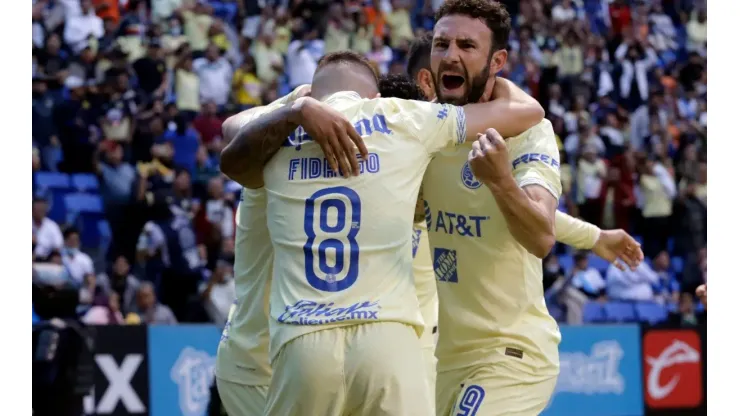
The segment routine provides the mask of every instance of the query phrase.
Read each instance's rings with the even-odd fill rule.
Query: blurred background
[[[200,415],[218,411],[210,396],[213,362],[219,337],[233,299],[234,217],[241,187],[219,173],[219,152],[224,147],[220,126],[229,115],[270,102],[311,81],[318,59],[326,53],[349,48],[367,56],[382,74],[405,72],[405,55],[413,38],[433,28],[438,0],[32,0],[33,160],[33,319],[35,328],[49,328],[52,317],[86,324],[91,357],[74,359],[74,382],[63,384],[83,396],[86,414]],[[543,281],[551,314],[562,324],[561,378],[546,415],[633,416],[645,414],[706,414],[706,312],[693,293],[706,280],[707,168],[706,160],[707,24],[704,0],[505,0],[513,24],[507,65],[500,75],[512,80],[541,102],[560,142],[563,191],[560,209],[601,227],[625,229],[642,242],[646,260],[635,272],[623,272],[590,254],[558,245],[544,262]],[[35,330],[35,363],[55,338]],[[34,392],[34,400],[53,396]]]

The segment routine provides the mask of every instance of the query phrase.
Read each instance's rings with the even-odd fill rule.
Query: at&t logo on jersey
[[[461,179],[464,186],[470,189],[475,189],[479,188],[482,184],[474,175],[472,171],[468,162],[466,161],[462,168],[461,175]]]
[[[187,416],[200,416],[204,414],[210,401],[210,387],[214,377],[215,357],[210,356],[207,352],[197,350],[191,347],[186,347],[180,354],[172,368],[170,374],[171,380],[178,385],[179,406],[182,415]]]
[[[457,268],[456,251],[443,248],[434,248],[433,264],[435,275],[438,281],[456,283],[458,282]]]
[[[472,216],[443,211],[439,210],[436,214],[436,218],[434,228],[434,232],[443,232],[450,235],[456,234],[465,237],[482,237],[482,223],[490,219],[490,216]],[[429,214],[431,218],[431,211]]]
[[[700,405],[703,398],[701,347],[701,342],[697,333],[690,330],[655,330],[647,333],[643,340],[645,391],[646,402],[650,408],[692,408]]]
[[[284,313],[277,318],[278,322],[287,324],[306,325],[317,325],[347,321],[360,321],[377,320],[380,307],[377,302],[362,301],[346,307],[335,306],[334,302],[326,303],[322,303],[306,300],[299,300],[295,304],[286,306]]]

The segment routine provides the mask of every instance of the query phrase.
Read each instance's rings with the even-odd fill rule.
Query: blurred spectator
[[[370,52],[372,45],[372,40],[374,37],[374,26],[368,22],[367,14],[363,13],[358,13],[356,18],[357,20],[357,27],[351,36],[351,46],[352,50],[364,55]]]
[[[201,103],[209,101],[215,102],[218,106],[222,106],[226,104],[230,96],[231,91],[232,71],[231,65],[226,58],[221,57],[218,47],[212,43],[208,47],[204,58],[200,58],[194,61],[192,65],[195,72],[198,76],[200,89],[200,97]]]
[[[91,0],[80,0],[80,14],[68,14],[64,26],[64,41],[71,48],[74,53],[78,53],[88,46],[95,48],[97,47],[97,40],[103,36],[104,32],[102,19],[96,15]]]
[[[178,110],[190,120],[194,119],[201,108],[200,101],[200,80],[199,76],[194,70],[192,57],[186,53],[181,56],[176,66],[175,81],[176,106]]]
[[[392,6],[392,11],[384,16],[388,26],[390,38],[390,46],[395,49],[400,49],[408,46],[407,45],[414,37],[411,24],[410,15],[408,10],[409,4],[409,0],[391,0]]]
[[[142,282],[139,287],[136,295],[137,313],[140,317],[143,323],[150,324],[161,324],[168,325],[177,324],[177,320],[170,308],[158,302],[153,285],[149,282]]]
[[[95,273],[92,260],[89,255],[80,250],[80,237],[79,232],[76,228],[68,227],[63,231],[64,245],[62,249],[62,261],[67,271],[74,282],[78,285],[89,284],[89,282],[93,282],[92,286],[94,287]]]
[[[691,17],[686,26],[686,29],[688,37],[687,49],[691,51],[698,52],[701,56],[706,56],[707,28],[706,10],[700,9],[692,12]]]
[[[234,73],[232,84],[234,101],[243,111],[254,106],[261,105],[262,86],[260,80],[257,76],[256,71],[256,65],[254,59],[251,55],[246,55],[242,64]]]
[[[599,271],[589,265],[588,258],[589,252],[580,252],[574,256],[574,268],[572,272],[572,279],[570,284],[581,292],[586,298],[594,300],[603,298],[605,294],[606,283]]]
[[[199,289],[201,298],[205,309],[211,321],[222,327],[226,324],[231,306],[236,298],[236,292],[232,274],[233,266],[224,260],[219,260],[214,270],[208,280],[202,283]]]
[[[696,326],[701,322],[707,321],[704,315],[699,315],[696,313],[693,293],[689,292],[682,292],[680,296],[680,300],[678,304],[678,310],[669,314],[668,323],[676,326],[687,327],[692,327]]]
[[[208,102],[203,105],[203,111],[193,122],[193,127],[199,134],[201,143],[214,152],[218,149],[218,145],[221,140],[221,126],[224,120],[217,115],[218,109],[215,103],[212,102]]]
[[[208,182],[213,178],[221,175],[218,165],[217,157],[211,157],[208,152],[205,146],[200,146],[196,155],[196,166],[193,181],[195,187],[199,189],[205,190]]]
[[[52,220],[47,217],[48,208],[48,204],[45,198],[37,196],[33,198],[32,214],[33,226],[33,247],[34,257],[40,259],[46,259],[52,252],[61,250],[64,244],[64,239],[60,227]]]
[[[607,174],[607,170],[606,165],[603,160],[598,158],[596,146],[585,144],[582,157],[578,163],[578,195],[577,202],[579,205],[579,213],[584,220],[595,225],[600,225],[602,217],[602,204],[601,199],[602,187]]]
[[[149,39],[146,55],[134,62],[133,67],[138,79],[140,87],[149,99],[155,96],[163,96],[169,84],[169,79],[167,69],[162,57],[162,46],[158,38]]]
[[[551,254],[542,261],[544,265],[543,270],[544,275],[543,278],[543,284],[545,292],[559,279],[564,278],[565,274],[564,270],[559,263],[558,258],[556,255]]]
[[[674,179],[664,166],[652,158],[648,158],[641,165],[639,172],[639,186],[642,203],[643,228],[642,232],[644,239],[643,251],[647,257],[654,257],[666,246],[671,232],[671,217],[673,210],[673,199],[676,195],[676,187]]]
[[[103,296],[98,298],[82,318],[83,322],[88,325],[120,325],[124,324],[124,319],[120,309],[119,297],[117,293],[113,293],[108,296]]]
[[[618,269],[614,264],[610,265],[606,274],[606,292],[609,299],[627,301],[654,301],[655,295],[652,288],[659,283],[659,275],[645,262],[643,262],[633,271],[628,268],[623,271]]]
[[[311,52],[310,48],[317,35],[316,30],[311,30],[303,27],[294,41],[289,44],[287,54],[286,71],[289,81],[290,88],[294,89],[301,85],[310,84],[317,66],[317,61]],[[266,82],[266,79],[257,72],[260,79]],[[258,55],[254,55],[255,59],[259,59]]]
[[[274,41],[274,34],[270,33],[263,33],[255,42],[251,52],[255,59],[257,68],[257,75],[262,81],[268,84],[275,82],[283,71],[283,58],[281,53],[275,48]],[[289,47],[288,55],[291,56],[291,51]]]
[[[139,280],[130,273],[130,264],[124,256],[118,256],[113,263],[109,273],[103,273],[98,275],[97,280],[98,285],[107,296],[116,296],[120,305],[119,306],[120,311],[125,315],[135,311],[136,307],[136,294],[140,284]]]
[[[376,64],[380,73],[383,74],[388,74],[389,66],[393,58],[393,52],[390,47],[383,43],[383,39],[379,37],[375,37],[372,41],[372,49],[367,55],[368,59]]]
[[[661,251],[653,260],[652,264],[655,272],[658,276],[658,280],[653,286],[653,290],[655,294],[655,300],[659,303],[667,305],[677,305],[679,301],[680,284],[676,277],[671,269],[670,258],[667,251]]]
[[[209,43],[209,30],[213,22],[211,7],[204,1],[187,2],[193,5],[188,7],[183,1],[183,7],[179,10],[184,22],[184,33],[192,50],[198,55],[204,53]]]
[[[329,6],[329,10],[327,16],[327,21],[324,38],[324,53],[330,53],[338,51],[350,49],[350,40],[351,34],[355,29],[354,23],[346,13],[346,10],[342,3],[334,3]]]
[[[182,115],[178,115],[174,122],[175,128],[167,131],[162,139],[172,145],[174,152],[172,160],[175,166],[185,169],[191,174],[195,168],[195,156],[200,143],[200,139],[198,133]]]

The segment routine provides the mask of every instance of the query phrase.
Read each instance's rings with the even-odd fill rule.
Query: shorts
[[[268,386],[260,385],[245,385],[224,380],[217,377],[216,379],[218,391],[223,407],[229,415],[251,416],[253,415],[260,416],[264,413],[268,389]]]
[[[339,416],[350,414],[354,416],[430,416],[434,412],[419,340],[413,327],[405,324],[393,322],[378,322],[327,329],[303,335],[288,342],[281,348],[273,362],[273,376],[268,395],[265,416],[301,416],[306,415]]]
[[[557,375],[538,377],[524,373],[505,363],[477,365],[462,369],[437,373],[436,398],[436,416],[474,415],[497,416],[537,416],[545,409],[556,386]]]

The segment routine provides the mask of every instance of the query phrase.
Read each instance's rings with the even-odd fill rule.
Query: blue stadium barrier
[[[635,310],[636,316],[639,321],[651,324],[656,324],[666,320],[668,316],[668,312],[664,306],[653,302],[640,302],[635,304]]]
[[[98,192],[99,188],[99,182],[97,176],[90,174],[74,174],[71,178],[72,187],[76,190],[80,192]]]
[[[583,312],[583,317],[584,323],[596,323],[605,322],[606,318],[604,310],[603,305],[597,302],[589,302],[584,305]]]
[[[606,320],[610,322],[632,322],[636,321],[636,317],[634,305],[632,303],[624,302],[608,302],[604,305],[604,309]]]

